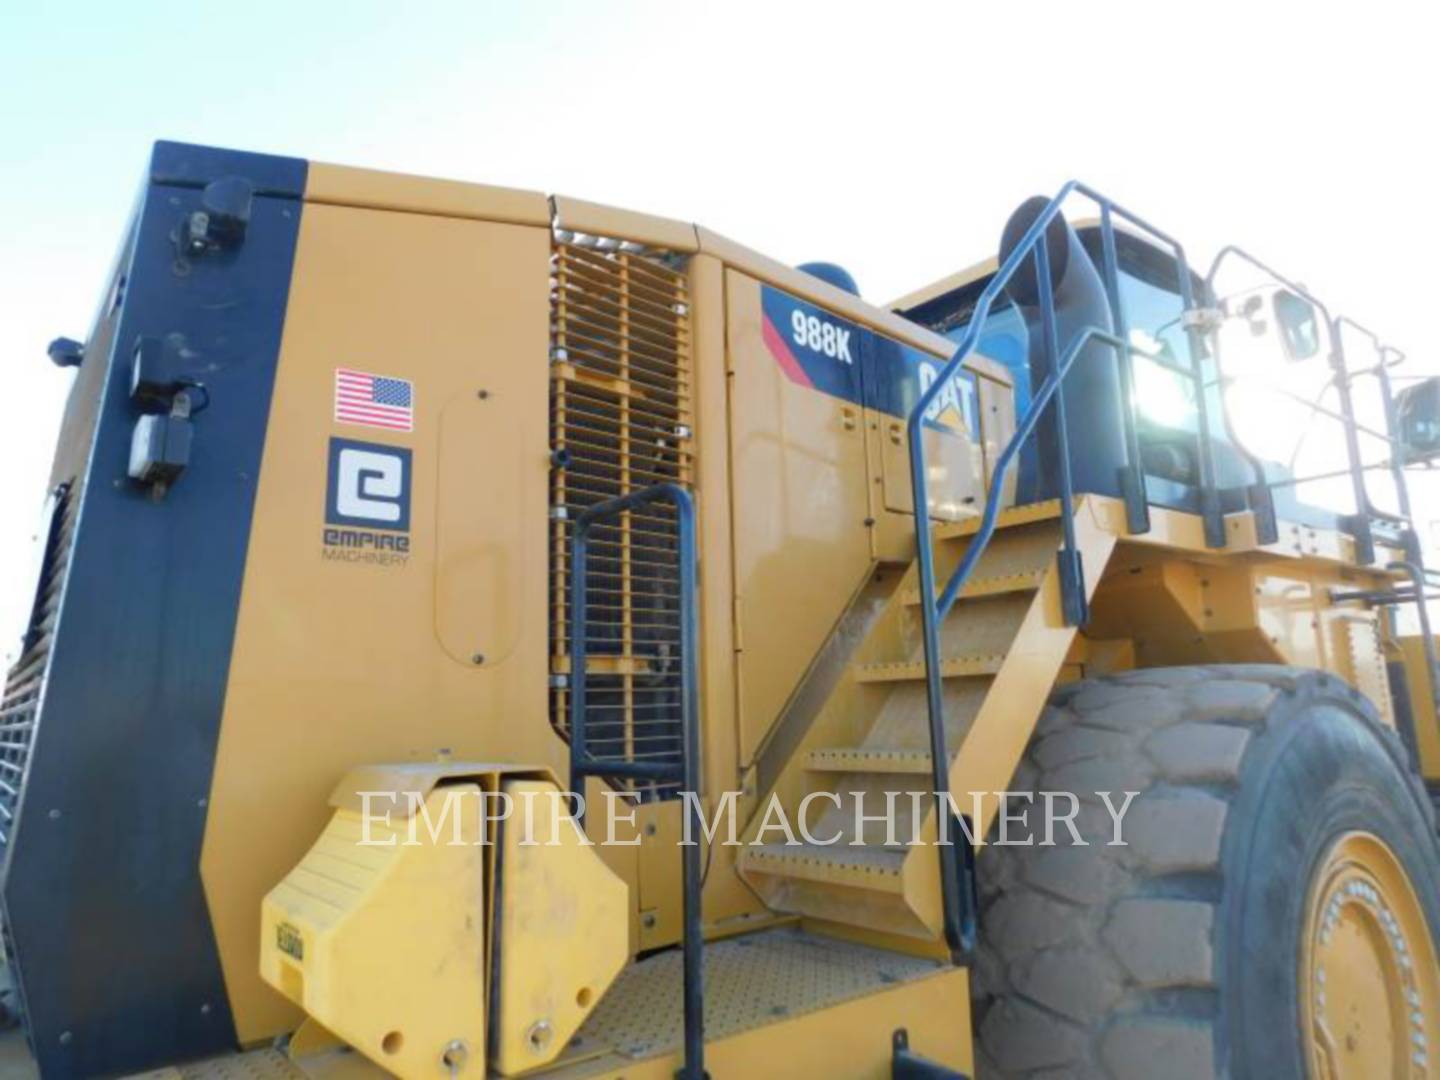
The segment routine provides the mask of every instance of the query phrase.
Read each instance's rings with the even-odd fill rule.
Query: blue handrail
[[[1120,354],[1128,349],[1152,359],[1156,355],[1092,324],[1080,331],[1037,391],[1017,429],[995,463],[980,524],[944,591],[936,599],[932,585],[921,584],[921,606],[925,640],[927,691],[929,701],[932,780],[937,799],[937,823],[951,812],[948,775],[949,761],[944,728],[938,626],[948,614],[996,531],[1003,495],[1004,479],[1024,443],[1029,439],[1052,400],[1061,408],[1060,387],[1084,348],[1093,341],[1104,343]],[[942,903],[944,911],[947,943],[957,957],[969,956],[974,944],[973,917],[964,916],[959,892],[960,864],[953,844],[939,843],[942,878]],[[1061,574],[1080,574],[1079,552],[1074,546],[1073,515],[1068,526],[1069,559],[1062,550]],[[1065,484],[1061,494],[1062,516],[1072,503],[1073,494]],[[938,836],[958,836],[956,829],[948,828]],[[1062,457],[1069,451],[1063,436],[1060,443]]]
[[[577,517],[571,545],[570,684],[571,791],[582,797],[586,776],[681,782],[690,818],[689,837],[704,829],[699,801],[702,778],[698,662],[697,553],[693,496],[684,488],[668,481],[590,506]],[[593,758],[589,752],[587,733],[587,652],[589,531],[597,524],[659,501],[673,504],[677,515],[677,575],[679,580],[682,747],[680,761],[636,761]],[[699,842],[683,844],[683,972],[684,1066],[677,1075],[683,1080],[704,1080],[702,869]]]
[[[1060,354],[1047,229],[1072,193],[1088,197],[1101,207],[1104,274],[1113,320],[1122,333],[1125,323],[1120,297],[1113,218],[1119,217],[1171,250],[1178,267],[1181,299],[1186,314],[1195,308],[1190,270],[1181,243],[1118,204],[1077,181],[1069,181],[1034,220],[982,291],[961,341],[939,375],[921,395],[907,421],[913,500],[916,518],[917,554],[933,791],[935,797],[945,939],[956,962],[966,962],[974,946],[974,909],[968,898],[962,906],[962,872],[956,844],[943,841],[958,832],[947,827],[954,805],[949,792],[939,629],[992,538],[1002,500],[1004,476],[1053,399],[1056,411],[1060,512],[1064,541],[1057,558],[1066,624],[1081,625],[1088,619],[1082,564],[1075,537],[1072,481],[1064,396],[1056,394],[1083,347],[1097,340],[1114,348],[1122,380],[1127,457],[1127,519],[1133,532],[1146,531],[1148,518],[1133,401],[1132,353],[1156,359],[1155,355],[1096,325],[1083,328]],[[1054,363],[993,469],[980,527],[961,561],[937,598],[923,433],[927,411],[973,353],[993,305],[1021,266],[1034,257],[1045,353]],[[1200,504],[1208,545],[1225,546],[1224,526],[1216,487],[1213,448],[1201,366],[1203,332],[1193,319],[1185,319],[1191,346],[1191,376],[1196,386]]]
[[[972,312],[965,333],[939,375],[921,395],[907,421],[914,507],[932,773],[936,801],[945,939],[958,962],[968,956],[974,941],[973,905],[961,903],[961,864],[944,824],[955,810],[949,792],[939,630],[994,535],[1003,495],[1004,477],[1048,406],[1054,404],[1062,543],[1057,559],[1066,625],[1082,626],[1088,617],[1081,559],[1076,544],[1068,432],[1062,383],[1084,347],[1096,341],[1115,351],[1124,399],[1122,418],[1128,462],[1121,474],[1128,526],[1135,534],[1148,530],[1148,504],[1135,415],[1132,358],[1135,353],[1192,378],[1195,388],[1200,511],[1208,547],[1225,547],[1226,537],[1217,484],[1209,405],[1203,367],[1207,319],[1197,305],[1190,271],[1181,243],[1086,185],[1070,180],[1045,207],[987,283]],[[1044,354],[1053,363],[1026,413],[994,465],[980,524],[958,565],[937,596],[923,433],[927,411],[975,350],[991,309],[1020,267],[1034,258]],[[1177,264],[1180,295],[1191,360],[1188,372],[1130,341],[1120,292],[1114,218],[1118,217],[1169,249]],[[1081,329],[1060,355],[1047,231],[1068,197],[1078,194],[1098,203],[1101,213],[1102,271],[1115,333],[1093,325]],[[1323,302],[1233,245],[1219,251],[1205,280],[1206,298],[1213,296],[1215,272],[1226,258],[1242,258],[1311,303],[1322,313],[1333,340],[1331,360],[1336,376],[1356,492],[1357,562],[1373,562],[1372,519],[1408,524],[1408,498],[1401,469],[1396,472],[1402,514],[1393,516],[1373,507],[1365,490],[1341,331],[1346,324],[1375,339],[1381,352],[1378,374],[1393,442],[1394,416],[1384,350],[1375,336],[1349,319],[1333,317]],[[1262,544],[1276,537],[1275,507],[1263,464],[1232,436],[1257,478],[1246,494]],[[1405,535],[1406,572],[1423,579],[1413,525]],[[1222,422],[1229,428],[1230,418],[1221,404]]]
[[[1092,341],[1099,341],[1118,351],[1127,348],[1147,358],[1154,358],[1157,354],[1133,344],[1127,345],[1122,338],[1097,326],[1089,325],[1082,329],[1065,352],[1057,369],[1048,376],[1034,395],[1030,405],[1011,439],[996,460],[981,521],[960,563],[935,603],[936,610],[941,621],[948,614],[996,530],[1001,507],[1003,478],[1024,443],[1034,431],[1045,408],[1058,391],[1061,383],[1083,348]]]

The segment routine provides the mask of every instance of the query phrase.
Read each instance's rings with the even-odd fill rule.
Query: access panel
[[[736,602],[740,761],[748,763],[809,664],[871,568],[868,489],[858,342],[851,325],[732,270],[726,276]]]

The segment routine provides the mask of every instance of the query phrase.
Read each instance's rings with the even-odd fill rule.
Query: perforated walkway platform
[[[706,1035],[712,1041],[809,1013],[936,974],[945,967],[942,963],[828,938],[785,927],[712,943],[706,947]],[[678,1051],[683,1039],[681,952],[674,948],[631,965],[622,974],[556,1064],[543,1075],[559,1078],[581,1077]],[[138,1075],[131,1080],[295,1080],[309,1075],[333,1077],[382,1076],[383,1072],[352,1052],[303,1072],[278,1051],[264,1048]],[[29,1080],[38,1076],[25,1051],[22,1034],[15,1030],[0,1039],[0,1080]]]
[[[914,957],[807,933],[795,928],[781,928],[709,944],[705,952],[705,1029],[708,1042],[810,1012],[934,974],[945,966],[938,961]],[[683,1044],[682,954],[676,948],[627,967],[567,1049],[561,1063],[621,1058],[639,1060],[674,1052]],[[575,1074],[591,1071],[580,1067]]]

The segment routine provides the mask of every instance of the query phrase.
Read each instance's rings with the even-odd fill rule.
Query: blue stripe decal
[[[823,393],[899,418],[906,418],[923,392],[937,376],[944,362],[901,342],[840,317],[823,308],[768,286],[762,286],[762,314],[766,343],[790,380]],[[926,422],[931,428],[958,434],[978,432],[979,420],[976,375],[964,370],[955,376],[950,387],[938,397]],[[783,353],[794,359],[793,368]]]

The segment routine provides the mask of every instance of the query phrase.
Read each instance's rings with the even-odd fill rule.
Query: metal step
[[[859,666],[856,670],[856,680],[865,683],[922,680],[926,677],[926,667],[922,660],[873,663]],[[992,676],[999,671],[1004,661],[1004,656],[996,654],[973,654],[942,659],[940,668],[941,676],[947,678]]]
[[[901,938],[935,941],[944,927],[937,852],[934,846],[903,843],[924,835],[925,823],[933,816],[932,773],[925,682],[928,670],[918,651],[915,622],[921,595],[913,572],[893,597],[889,623],[882,620],[867,638],[877,646],[866,654],[870,662],[851,666],[845,693],[864,692],[844,703],[847,722],[860,710],[870,711],[869,727],[838,723],[792,764],[804,772],[792,790],[853,794],[860,806],[849,801],[811,823],[813,837],[828,839],[837,832],[844,838],[836,844],[751,845],[740,855],[740,874],[771,910],[867,929]],[[1018,638],[1028,625],[1051,627],[1047,618],[1030,619],[1057,567],[1056,553],[1062,541],[1055,505],[1007,513],[1014,528],[999,534],[986,551],[941,632],[939,674],[944,681],[946,744],[953,761],[968,731],[992,695],[994,680],[1015,650],[1027,651]],[[1065,635],[1041,634],[1025,665],[1036,677],[1009,691],[1020,710],[1039,710],[1050,688],[1046,675],[1060,669],[1071,642]],[[876,831],[890,794],[897,794],[895,831]],[[963,523],[936,531],[961,545],[974,537]],[[921,796],[914,806],[905,796]],[[856,835],[869,843],[851,843]]]
[[[1035,590],[1041,587],[1046,571],[1042,569],[1028,571],[972,579],[960,592],[959,599],[997,595],[1009,593]],[[905,605],[916,606],[920,603],[920,589],[907,587],[901,595]]]
[[[854,772],[927,775],[930,771],[931,754],[926,750],[851,747],[819,749],[810,752],[805,765],[813,772]]]
[[[903,891],[902,871],[909,846],[854,845],[838,843],[828,846],[805,844],[767,844],[748,848],[745,855],[747,867],[752,873],[769,874],[791,879],[857,887],[872,891],[900,895]]]
[[[1005,531],[1013,527],[1058,518],[1061,512],[1060,503],[1056,498],[1037,503],[1031,503],[1001,511],[997,518],[997,537],[1003,536]],[[932,524],[932,535],[938,540],[965,539],[977,533],[982,519],[979,515],[952,522],[936,522]]]

